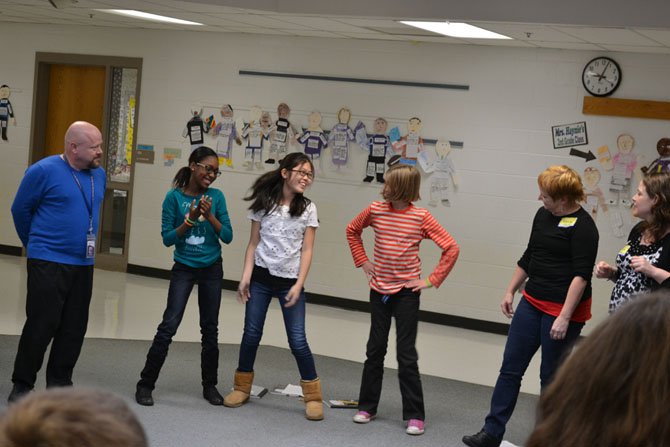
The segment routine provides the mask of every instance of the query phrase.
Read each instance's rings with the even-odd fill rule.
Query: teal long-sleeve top
[[[222,225],[220,232],[217,234],[209,222],[199,220],[180,237],[177,236],[176,230],[183,222],[193,200],[199,201],[202,195],[196,196],[185,195],[179,188],[174,188],[167,193],[162,206],[162,237],[164,245],[168,247],[175,245],[174,260],[194,268],[203,268],[211,265],[221,258],[221,246],[219,240],[228,245],[234,237],[225,199],[223,192],[214,188],[207,189],[203,194],[209,196],[212,200],[211,211]]]

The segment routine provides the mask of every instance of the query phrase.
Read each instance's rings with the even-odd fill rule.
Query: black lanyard
[[[75,173],[75,171],[69,164],[67,160],[64,161],[70,169],[70,172],[79,189],[81,193],[89,215],[89,226],[88,233],[91,234],[93,233],[93,210],[94,188],[94,182],[92,173],[89,174],[90,178],[91,188],[91,196],[90,205],[86,198],[83,188],[80,182]]]

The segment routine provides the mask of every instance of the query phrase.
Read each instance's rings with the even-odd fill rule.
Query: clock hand
[[[597,78],[597,81],[600,82],[604,76],[601,75],[597,73],[592,71],[588,71],[586,74],[588,75],[586,76]]]
[[[610,63],[609,61],[599,76],[599,79],[603,79],[605,77],[604,74],[608,67],[609,67]]]

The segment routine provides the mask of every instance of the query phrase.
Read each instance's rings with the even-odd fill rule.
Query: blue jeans
[[[490,435],[500,440],[504,434],[506,425],[512,414],[516,404],[523,376],[534,354],[541,347],[542,357],[540,371],[540,381],[542,390],[548,385],[563,358],[580,334],[585,323],[570,322],[568,328],[566,336],[563,340],[553,340],[550,336],[550,331],[556,317],[547,314],[539,310],[522,298],[514,314],[510,327],[506,344],[501,369],[493,393],[490,412],[485,419],[484,430]]]
[[[193,268],[177,262],[173,265],[167,300],[167,306],[164,312],[162,321],[159,325],[151,347],[147,355],[145,366],[141,373],[141,379],[137,385],[145,388],[154,389],[158,376],[167,356],[169,346],[182,320],[186,306],[194,284],[198,282],[198,301],[200,317],[201,339],[202,348],[201,353],[201,374],[203,387],[214,386],[218,383],[218,364],[219,360],[218,337],[218,321],[221,299],[221,293],[223,273],[221,260],[209,266],[202,268]]]
[[[278,297],[282,312],[289,345],[297,363],[301,378],[306,381],[316,379],[317,375],[314,360],[306,338],[305,327],[305,297],[303,289],[297,302],[291,307],[285,307],[285,297],[291,288],[284,286],[278,287],[252,280],[250,286],[250,299],[246,302],[244,330],[240,348],[238,370],[242,372],[252,372],[254,365],[258,348],[263,334],[263,330],[268,308],[273,297]]]

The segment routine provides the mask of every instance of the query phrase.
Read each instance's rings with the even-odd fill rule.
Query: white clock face
[[[619,65],[612,59],[605,57],[598,57],[587,63],[583,71],[582,78],[583,85],[588,92],[595,96],[607,96],[613,93],[617,88],[621,81],[621,71]]]

